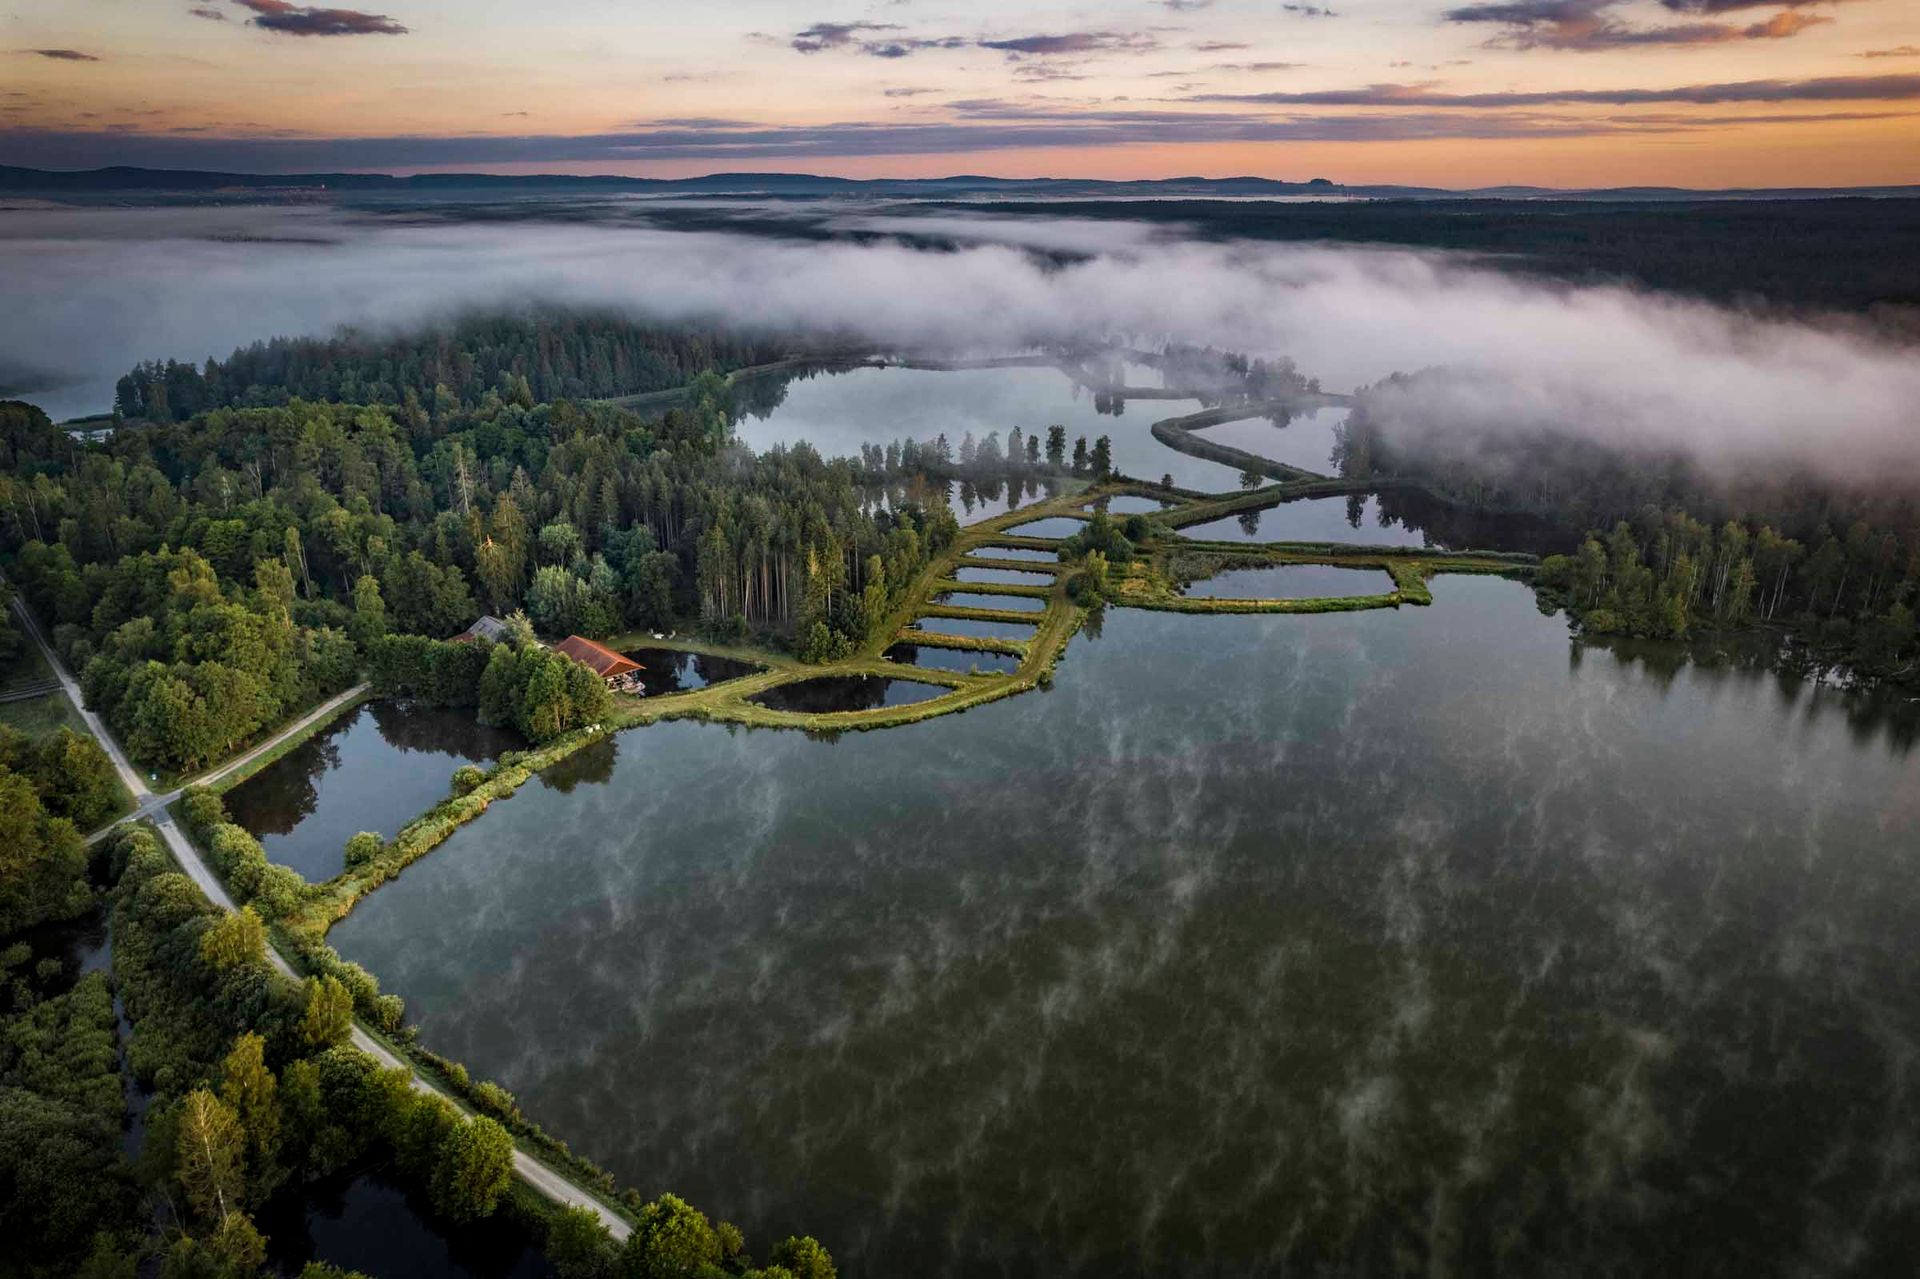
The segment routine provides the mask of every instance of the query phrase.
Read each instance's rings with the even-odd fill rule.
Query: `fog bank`
[[[1416,406],[1432,429],[1552,429],[1636,447],[1683,450],[1708,467],[1790,466],[1834,481],[1920,480],[1920,364],[1911,351],[1802,323],[1754,320],[1719,308],[1619,289],[1551,287],[1437,255],[1347,248],[1202,243],[1127,225],[952,217],[871,219],[871,228],[962,236],[959,250],[935,253],[891,243],[809,243],[720,232],[677,232],[629,222],[426,223],[325,208],[0,211],[0,263],[11,305],[0,316],[0,383],[62,417],[109,408],[113,380],[140,358],[206,359],[265,336],[327,333],[344,324],[406,328],[470,308],[540,304],[612,306],[657,319],[725,318],[745,325],[846,330],[885,345],[982,352],[1101,337],[1141,344],[1191,342],[1292,359],[1329,389],[1351,389],[1396,372],[1451,365],[1453,389]]]

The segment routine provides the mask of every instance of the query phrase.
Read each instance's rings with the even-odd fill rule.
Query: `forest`
[[[329,338],[273,338],[197,366],[172,360],[143,363],[118,380],[115,414],[132,420],[184,421],[213,408],[282,406],[295,399],[356,404],[388,404],[443,415],[460,406],[476,405],[490,390],[523,407],[565,399],[607,398],[682,386],[706,371],[724,372],[794,354],[795,340],[744,336],[738,330],[649,325],[618,317],[543,314],[524,316],[473,316],[449,327],[409,336],[348,332]]]

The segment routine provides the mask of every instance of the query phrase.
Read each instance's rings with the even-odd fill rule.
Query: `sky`
[[[370,0],[366,8],[307,6],[284,0],[0,0],[0,163],[67,169],[123,164],[261,172],[446,171],[609,173],[670,177],[721,171],[788,171],[867,177],[972,174],[1125,178],[1236,175],[1467,187],[1512,183],[1582,187],[1650,184],[1707,187],[1920,183],[1920,1],[1900,0],[1121,0],[1091,6],[1032,2],[680,0]]]

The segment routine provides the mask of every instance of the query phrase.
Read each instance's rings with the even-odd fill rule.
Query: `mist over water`
[[[113,379],[142,357],[203,359],[264,336],[326,333],[343,324],[406,329],[466,309],[547,303],[618,307],[645,316],[853,334],[889,348],[1003,352],[1042,343],[1099,340],[1205,343],[1262,356],[1289,356],[1330,389],[1345,390],[1400,372],[1446,365],[1450,377],[1424,386],[1418,410],[1432,430],[1554,430],[1691,456],[1711,467],[1791,466],[1840,482],[1920,476],[1920,364],[1908,350],[1806,323],[1758,320],[1725,309],[1622,289],[1551,287],[1440,255],[1320,246],[1197,243],[1162,230],[1031,220],[934,218],[924,228],[962,237],[954,251],[929,251],[891,240],[802,242],[766,235],[661,229],[630,213],[558,202],[545,219],[526,209],[513,221],[308,208],[0,211],[0,260],[13,304],[0,319],[0,381],[62,415],[108,408]]]
[[[1920,1003],[1907,972],[1920,921],[1920,758],[1842,713],[1830,694],[1724,666],[1654,671],[1569,642],[1518,583],[1441,577],[1433,608],[1304,617],[1187,618],[1122,611],[1072,647],[1054,689],[908,728],[838,740],[673,723],[621,735],[607,784],[523,789],[363,904],[332,940],[407,999],[427,1044],[516,1090],[529,1113],[648,1194],[671,1188],[764,1238],[807,1229],[827,1241],[847,1274],[1084,1275],[1757,1273],[1886,1272],[1920,1246],[1920,1119],[1911,1085]]]

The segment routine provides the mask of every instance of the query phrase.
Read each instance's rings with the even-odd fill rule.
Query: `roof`
[[[564,655],[586,666],[605,680],[642,669],[639,664],[593,641],[578,635],[573,635],[553,646],[553,651]]]
[[[504,621],[491,615],[485,615],[478,619],[464,631],[452,638],[452,642],[461,642],[473,640],[484,640],[497,643],[504,641],[507,635],[507,627]]]

